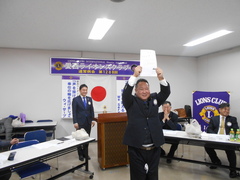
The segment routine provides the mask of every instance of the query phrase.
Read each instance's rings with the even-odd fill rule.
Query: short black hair
[[[135,88],[137,88],[137,85],[141,82],[145,82],[149,85],[148,81],[145,79],[141,79],[143,78],[139,79],[138,79],[135,85]]]
[[[228,103],[223,103],[219,105],[219,109],[220,108],[230,107],[230,104]]]
[[[79,88],[80,91],[83,87],[89,88],[88,87],[86,84],[81,84]]]
[[[166,101],[161,105],[169,104],[171,107],[171,102],[170,101]]]

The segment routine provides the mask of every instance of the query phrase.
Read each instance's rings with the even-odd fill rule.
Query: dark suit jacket
[[[10,144],[11,146],[10,141],[0,140],[0,147],[10,146]]]
[[[78,123],[80,128],[81,128],[87,120],[88,124],[92,124],[91,123],[94,117],[94,110],[93,106],[92,99],[91,97],[86,96],[87,106],[85,110],[84,104],[82,100],[81,96],[76,96],[78,97],[73,98],[72,105],[72,109],[73,121],[74,125],[76,123]]]
[[[167,123],[163,123],[162,119],[164,118],[164,112],[159,113],[159,117],[160,121],[162,124],[162,128],[165,129],[176,130],[177,128],[178,119],[178,115],[175,113],[174,113],[171,111],[169,115],[170,120],[168,121],[165,122]]]
[[[167,99],[170,93],[170,88],[169,84],[166,86],[161,85],[161,92],[157,93],[153,93],[150,95],[149,102],[149,109],[147,113],[144,109],[144,101],[135,96],[132,95],[132,93],[133,87],[131,86],[127,83],[124,88],[122,96],[122,100],[123,104],[127,111],[128,121],[128,122],[124,136],[123,142],[124,144],[138,148],[142,147],[144,140],[145,136],[145,132],[144,128],[149,127],[149,131],[150,131],[153,142],[156,147],[158,147],[164,143],[164,139],[163,135],[161,122],[159,120],[158,113],[158,109],[161,104]]]
[[[231,116],[227,116],[225,120],[225,128],[226,134],[230,134],[229,133],[231,129],[232,127],[236,133],[236,129],[240,128],[238,126],[238,125],[236,117]],[[215,116],[210,119],[209,125],[207,129],[207,133],[213,133],[217,134],[219,129],[220,123],[220,116]]]

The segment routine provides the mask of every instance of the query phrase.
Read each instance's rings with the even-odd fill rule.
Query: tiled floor
[[[166,159],[160,159],[159,168],[159,180],[221,180],[230,179],[228,175],[229,171],[228,169],[219,168],[212,170],[207,167],[207,166],[178,161],[174,161],[170,164],[166,164]],[[105,169],[107,170],[102,170],[99,166],[97,158],[97,142],[92,142],[94,143],[90,143],[89,150],[89,155],[91,156],[91,160],[89,162],[89,170],[94,172],[94,180],[130,180],[129,171],[129,167],[127,166]],[[186,158],[193,158],[197,160],[201,160],[205,158],[209,159],[204,152],[203,147],[180,145],[175,155],[178,157],[184,156]],[[59,172],[71,167],[76,166],[79,162],[78,157],[76,152],[74,152],[63,156],[59,158]],[[73,172],[75,173],[70,173],[58,179],[61,180],[89,180],[89,175],[83,173],[78,171]],[[57,173],[57,170],[53,169],[52,170],[41,174],[41,179],[46,179],[52,175]],[[228,162],[224,151],[217,151],[221,160],[223,164],[228,164]],[[18,174],[13,174],[10,180],[15,180],[19,179]],[[52,166],[56,166],[56,160],[48,161]],[[164,148],[167,153],[169,149],[169,144],[165,144],[163,148]],[[239,168],[240,153],[237,151],[238,166]],[[33,179],[31,178],[24,178],[27,179]],[[239,177],[234,179],[240,179]]]

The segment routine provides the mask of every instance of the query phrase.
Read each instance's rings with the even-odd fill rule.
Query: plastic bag
[[[201,133],[202,133],[200,124],[198,122],[196,119],[193,119],[190,124],[186,124],[185,127],[185,132],[186,132],[188,136],[193,137],[200,137]]]
[[[77,140],[84,140],[89,138],[89,136],[87,132],[86,133],[85,129],[81,128],[81,129],[74,132],[72,132],[72,137],[76,139]]]
[[[21,118],[15,118],[17,119],[13,119],[12,124],[13,127],[18,127],[23,126],[23,123],[21,122]]]

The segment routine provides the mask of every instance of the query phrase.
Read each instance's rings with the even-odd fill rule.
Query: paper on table
[[[157,65],[156,54],[154,50],[140,50],[140,66],[142,67],[142,71],[140,75],[141,76],[155,76],[155,77],[157,76],[155,68],[157,68]]]

